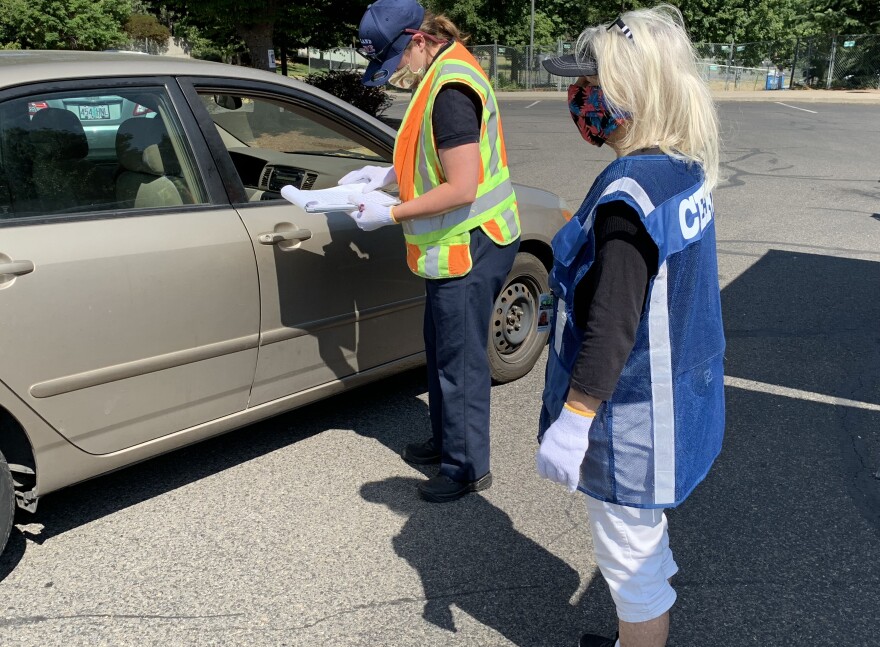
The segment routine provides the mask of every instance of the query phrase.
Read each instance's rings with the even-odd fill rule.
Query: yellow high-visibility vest
[[[466,275],[472,267],[469,245],[471,231],[478,226],[499,245],[508,245],[520,236],[520,224],[516,197],[511,183],[497,100],[488,79],[477,61],[461,43],[456,42],[436,58],[418,87],[401,124],[394,153],[394,162],[402,202],[414,199],[446,181],[434,140],[432,114],[435,99],[442,86],[449,83],[463,84],[473,89],[481,99],[483,105],[479,146],[481,158],[480,174],[476,198],[473,203],[437,216],[406,220],[402,224],[407,247],[407,263],[412,272],[426,278],[450,278]]]

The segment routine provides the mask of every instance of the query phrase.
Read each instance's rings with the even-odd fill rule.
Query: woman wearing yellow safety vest
[[[441,464],[438,475],[418,485],[421,496],[430,502],[450,501],[492,485],[489,461],[489,407],[491,378],[486,346],[491,310],[517,253],[520,229],[516,198],[510,180],[497,101],[484,71],[462,43],[458,29],[445,17],[429,15],[415,0],[379,0],[368,7],[359,25],[360,53],[370,61],[362,81],[371,87],[388,83],[415,91],[397,136],[393,167],[368,166],[342,177],[340,184],[366,182],[364,193],[397,182],[402,203],[391,208],[366,203],[350,214],[360,228],[367,231],[391,224],[402,225],[410,270],[426,279],[426,306],[424,330],[429,380],[429,401],[432,435],[426,442],[407,445],[402,458],[414,464]]]

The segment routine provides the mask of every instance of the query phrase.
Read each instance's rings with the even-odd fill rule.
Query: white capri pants
[[[678,570],[669,546],[667,519],[662,509],[640,509],[603,502],[589,496],[585,496],[596,561],[609,587],[620,620],[631,623],[644,622],[661,616],[671,608],[676,600],[676,593],[668,581]]]

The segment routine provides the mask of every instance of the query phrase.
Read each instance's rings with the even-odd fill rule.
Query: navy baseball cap
[[[385,84],[390,76],[395,72],[405,49],[410,42],[414,33],[421,27],[425,13],[424,8],[414,0],[377,0],[368,7],[360,23],[358,33],[360,45],[357,51],[370,61],[366,69],[362,81],[365,86],[379,86]]]

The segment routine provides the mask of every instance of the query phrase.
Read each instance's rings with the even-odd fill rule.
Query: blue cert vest
[[[658,272],[651,280],[645,307],[638,326],[635,343],[611,398],[600,405],[589,432],[589,447],[581,467],[580,490],[600,500],[637,508],[670,508],[682,503],[708,472],[721,447],[724,427],[723,356],[725,345],[721,314],[712,195],[705,189],[701,167],[663,155],[622,157],[611,164],[596,180],[576,215],[553,239],[554,266],[549,279],[556,301],[552,325],[539,438],[560,413],[570,385],[570,375],[583,340],[583,329],[573,320],[574,289],[592,265],[595,255],[594,218],[599,204],[623,200],[638,213],[658,249]]]

